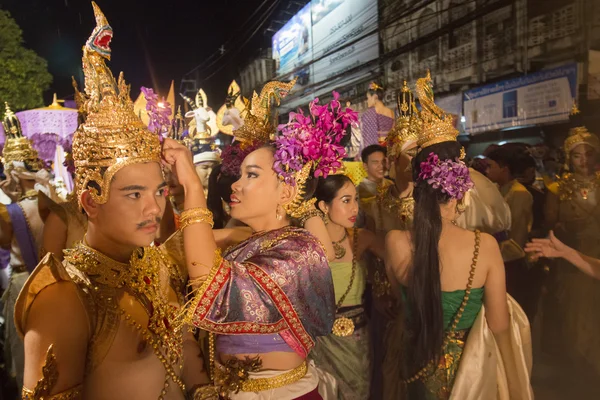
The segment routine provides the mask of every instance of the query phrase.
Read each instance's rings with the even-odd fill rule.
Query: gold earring
[[[281,213],[280,212],[280,207],[281,206],[277,205],[276,210],[276,219],[279,221],[281,221],[283,217]]]
[[[327,225],[329,224],[330,220],[328,216],[328,213],[324,213],[323,220],[324,224]]]
[[[456,205],[456,211],[458,215],[460,215],[464,213],[466,209],[466,204],[463,197],[463,200],[458,201]]]

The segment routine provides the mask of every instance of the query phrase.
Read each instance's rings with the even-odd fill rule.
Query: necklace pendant
[[[339,337],[345,337],[349,336],[353,334],[355,329],[355,325],[351,319],[344,317],[340,317],[335,320],[333,325],[332,332],[335,335]]]
[[[346,254],[346,250],[343,246],[339,244],[334,242],[333,244],[334,250],[334,254],[336,259],[340,259],[344,257]]]
[[[581,195],[583,199],[583,200],[587,200],[588,198],[589,193],[589,189],[585,188],[582,188],[580,191]]]

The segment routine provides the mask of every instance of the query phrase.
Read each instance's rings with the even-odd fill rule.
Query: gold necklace
[[[589,179],[581,179],[570,173],[565,173],[559,181],[559,196],[561,201],[570,200],[577,194],[579,194],[583,200],[588,200],[590,192],[595,192],[599,185],[600,179],[600,175],[597,173]]]
[[[353,286],[357,267],[357,248],[358,238],[357,229],[354,227],[353,234],[353,250],[352,269],[350,281],[348,287],[336,305],[336,314],[338,313],[342,306],[345,299]],[[333,334],[340,337],[346,337],[352,335],[354,332],[355,326],[352,320],[346,317],[338,317],[334,322],[332,330]],[[348,235],[346,231],[346,235],[344,238]]]
[[[125,320],[150,346],[166,370],[165,386],[159,398],[163,398],[166,394],[170,379],[185,392],[185,386],[180,378],[175,366],[181,371],[183,359],[183,330],[176,329],[176,319],[179,308],[168,303],[166,296],[161,290],[159,265],[164,264],[167,269],[170,265],[159,249],[151,247],[135,250],[129,264],[121,263],[116,261],[83,243],[79,243],[73,248],[66,252],[65,259],[76,268],[87,275],[90,280],[108,287],[123,290],[134,297],[146,310],[149,318],[146,326],[142,326],[129,314],[116,303],[115,305]],[[171,276],[173,271],[168,271]]]
[[[334,249],[335,259],[340,259],[344,257],[346,253],[346,249],[344,248],[342,244],[345,240],[347,237],[347,231],[348,230],[344,229],[344,234],[342,238],[338,241],[332,241],[332,242]]]

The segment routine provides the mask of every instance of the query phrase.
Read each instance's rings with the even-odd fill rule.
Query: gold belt
[[[299,381],[306,375],[308,368],[306,361],[305,361],[296,368],[273,377],[265,378],[248,378],[240,382],[236,389],[246,392],[258,392],[275,389],[289,385]],[[218,368],[217,374],[221,373],[225,374],[235,372],[223,367],[224,368]]]

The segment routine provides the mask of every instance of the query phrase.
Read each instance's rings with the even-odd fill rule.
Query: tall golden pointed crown
[[[262,89],[259,96],[255,91],[251,101],[245,100],[246,108],[243,113],[244,125],[238,129],[234,131],[234,135],[237,140],[247,144],[259,142],[260,143],[265,143],[269,142],[271,135],[275,133],[275,128],[270,121],[271,117],[271,103],[273,99],[277,107],[280,103],[281,99],[288,95],[298,79],[295,78],[289,83],[273,81],[267,83]]]
[[[386,139],[387,153],[392,159],[399,155],[404,145],[411,141],[416,142],[418,138],[421,125],[413,94],[410,90],[405,80],[403,86],[397,93],[397,105],[399,116],[395,123],[393,128],[388,133]]]
[[[82,108],[86,115],[86,120],[79,127],[74,136],[73,145],[73,157],[76,169],[76,185],[80,202],[83,191],[89,190],[92,197],[97,203],[102,204],[108,200],[109,186],[112,178],[122,168],[135,163],[160,162],[161,158],[160,142],[158,136],[150,132],[135,112],[130,96],[130,87],[125,83],[122,72],[117,82],[110,69],[106,65],[105,60],[110,60],[110,44],[113,32],[106,18],[96,3],[92,2],[96,20],[96,26],[83,48],[83,69],[85,77],[85,94],[81,94],[84,103]]]
[[[421,108],[419,115],[422,125],[417,143],[420,148],[431,146],[431,145],[448,141],[455,141],[459,133],[454,126],[454,119],[452,115],[447,113],[435,104],[431,74],[428,70],[426,77],[418,79],[416,85],[416,92]]]
[[[569,131],[567,138],[565,140],[564,145],[565,159],[566,165],[569,165],[570,153],[575,147],[581,144],[585,144],[590,146],[596,150],[597,152],[600,151],[600,140],[596,134],[590,132],[585,126],[583,126],[580,117],[580,111],[575,101],[574,100],[570,115],[572,128]]]
[[[42,168],[42,163],[38,156],[37,151],[33,148],[30,140],[23,136],[20,121],[12,111],[7,103],[5,103],[5,114],[2,123],[6,137],[6,139],[2,153],[2,161],[6,169],[12,169],[14,162],[21,162],[25,163],[32,169],[36,171]]]

